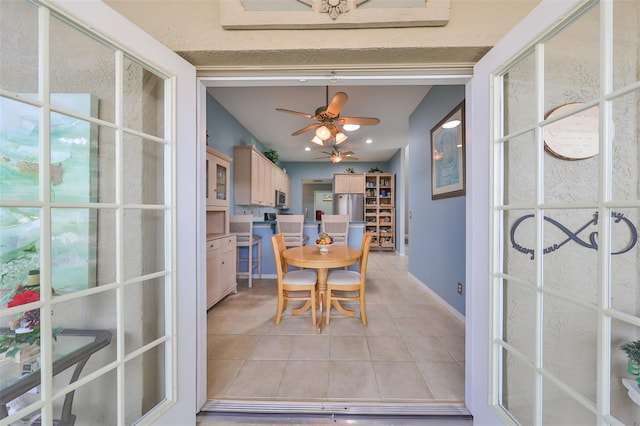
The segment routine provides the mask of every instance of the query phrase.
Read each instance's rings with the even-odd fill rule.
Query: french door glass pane
[[[597,312],[553,296],[545,295],[543,313],[543,368],[568,385],[576,391],[595,403],[596,399],[597,371]],[[551,422],[550,424],[564,424]]]
[[[613,89],[614,91],[637,81],[637,70],[638,46],[637,37],[630,35],[637,34],[638,28],[637,18],[640,16],[640,3],[636,1],[612,1],[613,11],[613,60],[612,69],[614,70],[613,77]]]
[[[535,289],[529,286],[513,281],[503,280],[503,325],[502,336],[503,340],[511,345],[523,355],[533,364],[535,360],[536,312],[536,293]]]
[[[39,196],[40,144],[39,124],[40,110],[33,106],[4,97],[0,97],[0,181],[4,184],[0,185],[0,197],[5,200],[37,200]]]
[[[597,100],[599,95],[600,71],[599,67],[600,25],[599,21],[600,17],[599,8],[597,4],[563,29],[544,45],[544,104],[546,113],[559,106],[571,102],[587,102]]]
[[[629,371],[628,359],[626,354],[620,347],[623,343],[636,341],[640,340],[640,327],[618,320],[612,318],[611,325],[611,343],[610,347],[611,353],[611,414],[624,425],[632,425],[639,418],[640,412],[640,407],[633,402],[628,393],[631,391],[631,395],[640,395],[640,388],[637,381],[638,377],[631,373],[636,371],[632,365],[632,372]],[[627,385],[637,385],[632,390],[626,388],[623,383],[623,379]]]
[[[130,279],[143,275],[163,271],[165,267],[165,247],[164,243],[165,227],[165,212],[161,210],[126,209],[124,213],[124,279]]]
[[[595,414],[590,411],[567,394],[548,379],[543,379],[543,412],[542,425],[598,425]]]
[[[68,104],[57,94],[91,94],[99,100],[99,108],[95,116],[110,122],[114,122],[115,112],[115,55],[114,50],[97,41],[97,40],[54,17],[50,24],[50,67],[51,103],[56,106],[62,107],[78,114],[87,115],[86,106],[82,104]]]
[[[160,143],[129,134],[125,134],[124,143],[124,179],[127,183],[124,188],[124,199],[127,204],[164,204],[164,183],[165,151],[167,147]]]
[[[116,290],[112,289],[104,292],[88,295],[57,303],[52,305],[52,321],[53,327],[61,327],[62,331],[54,343],[54,351],[62,351],[67,348],[79,347],[95,340],[87,331],[98,330],[104,330],[112,334],[108,345],[92,354],[89,361],[82,370],[84,376],[115,361],[117,356],[116,331]],[[71,372],[57,374],[54,390],[58,390],[69,383],[68,379]],[[134,313],[127,313],[127,320],[133,321],[137,318]]]
[[[93,197],[97,191],[97,186],[95,165],[97,150],[97,143],[94,130],[89,122],[61,114],[52,113],[50,134],[51,140],[50,148],[51,152],[50,167],[51,191],[51,201],[82,202],[94,201]],[[89,100],[90,96],[86,95],[84,99]]]
[[[611,228],[611,304],[612,308],[625,313],[640,317],[640,285],[637,261],[639,254],[639,246],[637,240],[637,228],[640,221],[640,211],[633,209],[619,208],[611,213],[616,217],[612,219]]]
[[[127,354],[138,349],[147,344],[165,335],[165,292],[167,291],[164,277],[154,279],[127,285],[124,288],[124,311],[131,313],[133,321],[125,321],[125,333],[128,337],[125,343],[125,353]],[[145,324],[144,328],[140,330],[140,324]]]
[[[126,109],[123,116],[125,127],[157,137],[164,137],[164,117],[165,109],[164,100],[164,80],[128,58],[124,59],[124,106]]]
[[[115,369],[108,372],[80,387],[74,393],[72,414],[76,415],[75,425],[118,425],[117,416],[118,411],[114,408],[117,407],[116,393],[117,375]],[[54,401],[54,417],[59,419],[64,401],[64,396]]]
[[[599,179],[598,156],[572,161],[546,153],[544,157],[544,201],[548,203],[596,202],[598,198]]]
[[[537,121],[535,80],[536,82],[535,69],[535,58],[533,53],[530,53],[511,68],[503,75],[504,111],[504,127],[503,134],[508,135],[530,126]]]
[[[0,291],[10,291],[20,284],[24,284],[27,279],[29,271],[39,269],[40,265],[40,258],[39,254],[41,225],[40,210],[35,208],[17,207],[0,207],[0,225],[2,230],[0,234]],[[7,302],[4,297],[0,297],[0,306]]]
[[[98,256],[97,250],[98,244],[98,210],[94,209],[66,208],[53,208],[51,212],[51,243],[52,285],[56,292],[63,294],[70,292],[85,290],[96,285],[97,279],[96,273]],[[114,256],[113,247],[110,252],[101,252],[100,257]],[[100,211],[100,215],[109,213]],[[102,248],[106,248],[103,244]]]
[[[536,222],[533,210],[507,210],[503,212],[504,239],[505,238],[503,251],[504,271],[509,276],[535,284],[535,250],[536,246],[535,233],[535,226]]]
[[[637,119],[639,112],[640,90],[636,90],[614,99],[612,103],[613,115],[614,135],[612,141],[612,151],[613,161],[616,166],[612,171],[612,191],[614,200],[638,200],[638,157],[639,153],[638,146],[638,134]]]
[[[536,189],[536,161],[538,148],[533,131],[510,139],[503,143],[504,169],[504,204],[517,204],[529,202],[531,199],[535,199]]]
[[[11,1],[0,1],[0,55],[3,59],[0,63],[0,76],[1,86],[5,89],[16,93],[20,93],[33,98],[38,98],[38,66],[39,62],[38,53],[38,10],[33,4],[22,0],[15,0]]]
[[[126,415],[125,424],[132,424],[135,420],[144,415],[165,399],[166,390],[165,387],[165,344],[163,343],[125,363],[125,411]]]
[[[592,242],[593,232],[597,233],[596,212],[593,208],[581,210],[568,209],[564,210],[545,210],[544,232],[543,247],[547,251],[544,256],[543,286],[564,294],[569,297],[576,298],[597,305],[599,291],[598,278],[598,262],[597,239]]]
[[[534,404],[532,403],[535,390],[535,372],[531,366],[523,362],[517,357],[510,354],[504,347],[502,350],[502,383],[501,404],[520,425],[534,425]]]

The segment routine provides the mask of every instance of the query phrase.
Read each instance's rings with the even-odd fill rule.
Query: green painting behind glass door
[[[29,270],[40,268],[40,247],[41,213],[39,208],[30,207],[28,202],[39,201],[40,139],[40,108],[0,96],[0,199],[17,205],[0,207],[0,289],[7,290],[25,282]],[[97,135],[96,126],[87,121],[68,115],[52,112],[50,116],[50,196],[52,202],[85,203],[97,201]],[[59,292],[77,291],[95,285],[96,241],[96,210],[85,208],[53,208],[51,212],[51,240],[52,286]],[[62,108],[84,116],[97,116],[98,101],[91,94],[52,94],[52,103]]]

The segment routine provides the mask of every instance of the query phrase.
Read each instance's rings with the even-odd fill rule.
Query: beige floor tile
[[[247,359],[256,360],[288,360],[291,352],[294,339],[294,336],[288,335],[265,335],[260,336],[249,355]]]
[[[232,398],[259,398],[272,399],[276,397],[277,391],[285,369],[287,361],[251,360],[247,360],[240,369],[236,376],[227,389],[227,397]]]
[[[451,316],[447,317],[437,317],[429,318],[428,320],[431,328],[437,336],[465,336],[465,328],[464,324],[460,322],[456,319]]]
[[[245,361],[243,360],[227,360],[209,359],[207,365],[207,399],[213,399],[224,398],[226,395],[226,391],[238,372]]]
[[[323,324],[323,333],[328,333],[332,335],[345,335],[354,336],[358,335],[363,336],[365,333],[365,327],[362,323],[360,317],[346,317],[335,311],[330,318],[330,323],[326,326],[326,320]]]
[[[371,362],[346,361],[330,361],[330,368],[329,385],[327,393],[328,398],[333,399],[346,399],[350,401],[361,400],[379,400],[380,396],[373,366]]]
[[[413,362],[384,362],[373,362],[380,394],[383,400],[399,400],[406,401],[430,399],[432,395],[415,363]]]
[[[464,362],[465,358],[465,336],[438,336],[439,340],[453,357],[456,361],[460,362]]]
[[[207,339],[207,357],[209,357],[213,351],[225,337],[225,335],[208,334]]]
[[[440,341],[436,336],[426,336],[416,339],[415,336],[403,336],[403,339],[414,361],[456,361],[452,355]]]
[[[220,342],[212,352],[209,358],[220,359],[247,359],[248,356],[253,348],[259,337],[254,335],[226,335]]]
[[[326,399],[329,380],[329,361],[289,361],[286,366],[277,394],[277,399],[315,400],[313,399]]]
[[[394,319],[394,322],[399,334],[402,336],[431,336],[435,334],[431,328],[429,323],[427,320],[420,318],[400,318],[398,319]]]
[[[464,401],[465,378],[463,369],[455,362],[419,362],[417,365],[432,393],[435,399],[439,400],[458,401]]]
[[[391,318],[379,318],[376,316],[368,316],[368,324],[364,331],[367,336],[381,335],[388,336],[397,336],[398,332],[395,326],[395,324]]]
[[[367,339],[372,361],[412,361],[412,357],[400,336],[367,336]]]
[[[424,288],[407,274],[407,258],[390,253],[372,253],[368,269],[367,300],[368,327],[361,325],[358,303],[344,303],[345,307],[356,311],[356,317],[345,317],[333,308],[329,326],[324,324],[321,335],[312,323],[310,311],[294,316],[290,310],[300,304],[295,302],[285,310],[281,323],[275,326],[276,302],[275,279],[254,279],[252,289],[246,288],[246,281],[241,281],[237,293],[228,296],[208,312],[208,396],[215,399],[298,400],[322,401],[411,402],[425,403],[436,401],[464,403],[464,326]]]
[[[304,335],[294,336],[294,339],[290,356],[290,360],[330,360],[330,335],[315,335]]]
[[[371,357],[365,336],[336,336],[332,335],[330,338],[330,359],[337,361],[370,361]]]

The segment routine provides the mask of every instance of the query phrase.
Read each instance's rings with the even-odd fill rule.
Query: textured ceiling
[[[280,160],[285,162],[314,161],[328,161],[320,151],[331,150],[309,142],[315,132],[311,131],[296,136],[290,134],[316,121],[301,116],[275,111],[276,107],[313,114],[317,108],[326,104],[326,86],[305,86],[303,87],[213,87],[208,89],[208,93],[217,101],[263,144],[278,151]],[[340,149],[353,151],[360,161],[388,161],[401,148],[408,144],[408,123],[410,115],[428,92],[431,86],[410,86],[406,85],[386,86],[329,86],[329,100],[338,91],[346,92],[349,98],[341,113],[341,116],[375,117],[381,120],[380,124],[373,126],[363,126],[357,131],[348,133],[349,139],[340,145]],[[367,138],[374,140],[371,144],[364,143]],[[304,151],[305,146],[311,147],[313,151]]]

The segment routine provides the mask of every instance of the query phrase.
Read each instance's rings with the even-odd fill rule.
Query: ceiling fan
[[[315,135],[311,141],[319,145],[324,145],[324,142],[332,139],[336,146],[348,138],[340,126],[345,125],[376,125],[380,123],[379,118],[363,117],[341,117],[340,113],[349,98],[345,92],[337,92],[329,103],[328,94],[328,85],[326,88],[326,106],[322,106],[317,108],[314,114],[305,113],[281,108],[276,108],[277,111],[293,114],[316,120],[318,121],[292,133],[292,136],[296,136],[311,130],[315,129]]]
[[[329,157],[319,157],[315,159],[320,159],[329,158],[332,163],[338,163],[344,159],[347,159],[356,161],[359,159],[353,156],[355,152],[351,151],[340,151],[337,146],[333,146],[331,152],[320,151]]]

